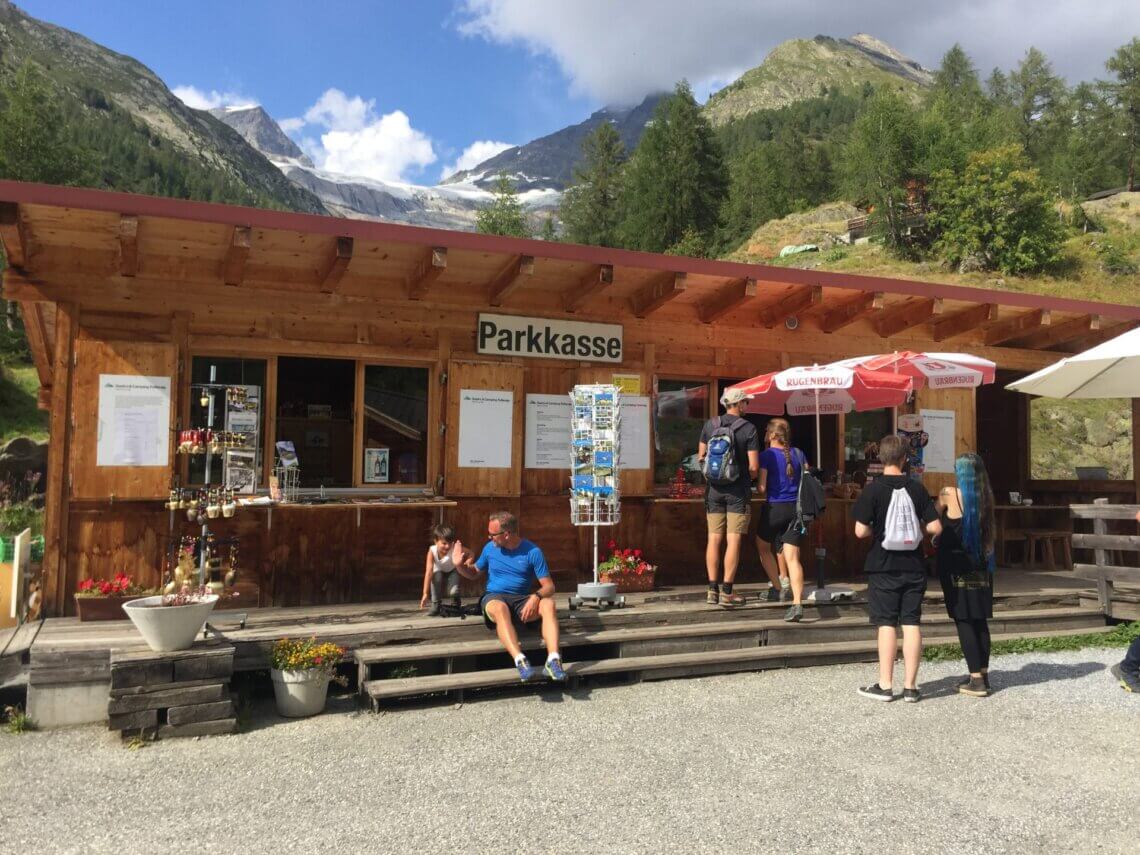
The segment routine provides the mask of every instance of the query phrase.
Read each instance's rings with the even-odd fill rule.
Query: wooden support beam
[[[44,523],[45,545],[42,574],[43,582],[43,600],[45,616],[63,616],[72,591],[67,583],[70,495],[69,479],[71,446],[71,396],[74,344],[79,325],[80,310],[75,304],[61,303],[57,305],[55,324],[55,349],[53,361],[53,391],[49,421],[49,435],[52,441],[52,452],[48,456],[47,474],[45,492],[45,519]]]
[[[48,308],[46,304],[38,302],[20,302],[20,309],[24,324],[25,333],[37,372],[41,387],[50,387],[52,383],[51,363],[53,355],[49,351],[46,324],[43,312]]]
[[[23,224],[19,216],[19,209],[17,204],[12,202],[0,202],[0,240],[3,244],[9,267],[23,268],[26,264],[28,255]]]
[[[137,216],[124,214],[120,218],[118,233],[119,257],[119,271],[122,276],[132,277],[138,273],[138,234],[139,224]]]
[[[422,300],[426,295],[432,283],[447,270],[447,249],[442,247],[435,247],[426,252],[407,281],[407,288],[408,298],[412,300]]]
[[[225,285],[239,285],[243,281],[245,266],[251,249],[251,227],[235,226],[232,231],[231,239],[222,266],[222,279]]]
[[[984,303],[947,315],[931,323],[931,331],[933,339],[940,342],[975,329],[988,322],[996,320],[998,315],[998,308],[996,303]]]
[[[1067,341],[1066,348],[1074,353],[1079,353],[1099,345],[1128,331],[1137,328],[1138,324],[1132,321],[1106,324],[1102,321],[1100,329],[1085,336]],[[1140,439],[1140,433],[1137,433],[1138,439]]]
[[[1037,350],[1047,349],[1087,335],[1091,332],[1099,330],[1101,323],[1100,315],[1083,315],[1076,318],[1052,324],[1048,327],[1040,329],[1025,336],[1018,338],[1014,344],[1019,347]]]
[[[866,292],[828,311],[823,317],[820,323],[821,331],[827,334],[834,333],[861,318],[879,311],[883,308],[885,300],[883,292]]]
[[[685,279],[687,274],[669,272],[654,278],[631,297],[632,310],[637,317],[644,319],[661,307],[684,292],[686,288]]]
[[[924,298],[911,301],[886,309],[874,319],[873,324],[877,334],[884,338],[892,336],[918,325],[929,321],[942,310],[942,298]]]
[[[760,315],[760,319],[765,327],[771,329],[782,323],[789,317],[805,310],[821,302],[822,298],[822,286],[801,286],[775,303],[764,308]]]
[[[988,346],[998,345],[1043,326],[1051,324],[1051,317],[1048,310],[1036,309],[1003,319],[986,328],[983,336],[984,344]]]
[[[589,299],[612,285],[614,277],[612,265],[604,264],[595,267],[581,279],[577,285],[564,293],[563,298],[564,310],[569,313],[574,313]]]
[[[534,257],[526,255],[521,255],[512,259],[496,276],[489,285],[489,301],[492,306],[498,307],[534,273]]]
[[[733,310],[753,299],[757,292],[757,284],[755,278],[746,278],[732,282],[699,306],[699,315],[702,323],[710,324],[723,317]]]
[[[336,242],[320,274],[320,289],[322,293],[334,293],[346,271],[352,258],[354,239],[350,237],[341,236],[336,238]]]

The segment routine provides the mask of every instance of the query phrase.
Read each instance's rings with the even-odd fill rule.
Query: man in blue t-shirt
[[[495,630],[501,643],[514,660],[521,679],[526,682],[537,674],[520,647],[516,625],[526,625],[541,620],[541,631],[548,653],[544,671],[550,679],[561,682],[566,679],[559,652],[559,630],[554,602],[555,588],[541,548],[519,535],[517,518],[509,512],[501,511],[490,515],[487,530],[488,542],[474,563],[461,568],[469,578],[478,578],[479,574],[487,574],[487,583],[481,606],[487,627]]]

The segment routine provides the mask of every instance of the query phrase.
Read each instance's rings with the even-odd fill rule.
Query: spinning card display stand
[[[593,583],[579,583],[576,595],[569,597],[569,609],[574,610],[583,605],[590,605],[602,609],[612,606],[624,606],[625,598],[617,596],[616,584],[599,582],[598,559],[598,527],[616,525],[620,520],[619,446],[620,430],[620,390],[614,385],[577,385],[571,393],[571,489],[570,493],[571,523],[576,526],[589,526],[593,529],[592,547]]]

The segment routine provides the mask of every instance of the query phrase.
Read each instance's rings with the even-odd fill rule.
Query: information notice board
[[[524,468],[569,470],[566,450],[570,442],[570,425],[571,405],[569,395],[526,394]],[[622,395],[621,402],[620,469],[650,469],[649,445],[650,441],[650,401],[649,397]]]
[[[171,381],[169,377],[105,374],[99,374],[97,453],[96,465],[100,467],[127,466],[169,466]]]
[[[510,468],[512,464],[512,449],[514,393],[510,390],[493,390],[461,389],[459,395],[459,420],[458,463],[459,467]]]

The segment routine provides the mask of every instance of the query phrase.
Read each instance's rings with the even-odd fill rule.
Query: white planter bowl
[[[216,595],[205,596],[201,602],[180,606],[162,606],[162,595],[140,598],[124,604],[123,608],[150,648],[157,652],[181,650],[190,648],[218,599]]]
[[[270,669],[278,712],[283,716],[292,718],[312,716],[322,712],[325,706],[329,681],[329,675],[319,669],[282,671],[277,669]]]

